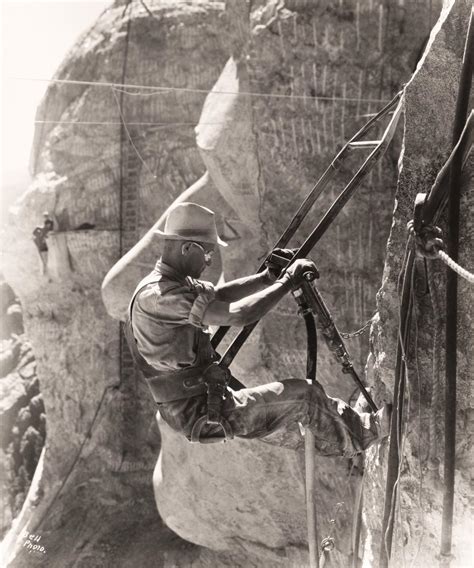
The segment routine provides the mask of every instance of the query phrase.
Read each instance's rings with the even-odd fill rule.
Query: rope
[[[389,521],[389,525],[384,535],[385,548],[387,556],[390,562],[393,533],[395,528],[395,519],[398,512],[399,526],[403,527],[402,508],[400,500],[397,495],[401,493],[400,487],[401,483],[402,469],[410,412],[410,405],[411,399],[408,362],[408,355],[407,348],[409,345],[408,341],[407,330],[402,329],[402,289],[405,285],[404,281],[407,277],[406,270],[403,278],[399,280],[398,286],[399,306],[399,323],[398,332],[401,351],[402,355],[401,359],[404,371],[404,378],[403,393],[399,400],[400,409],[398,418],[397,439],[396,439],[398,455],[397,475],[395,481],[391,500]],[[414,266],[408,275],[410,282],[410,303],[415,309],[414,278]],[[401,549],[402,563],[405,568],[406,565],[405,552],[403,545]],[[417,347],[417,326],[415,326],[415,354]],[[406,401],[401,405],[402,399],[406,397]],[[409,249],[408,242],[407,244],[405,255]]]
[[[440,397],[440,378],[441,362],[442,330],[443,324],[439,297],[432,266],[427,263],[427,276],[431,302],[432,314],[434,322],[433,344],[432,347],[433,359],[431,383],[430,409],[429,424],[429,438],[428,467],[432,477],[439,478],[439,466],[437,436],[437,426],[439,419],[439,414],[438,409]]]
[[[356,492],[354,498],[354,510],[352,522],[352,533],[351,537],[352,543],[352,555],[351,568],[358,568],[359,564],[359,555],[360,541],[362,526],[362,516],[364,493],[364,486],[367,469],[365,462],[362,462],[362,475],[359,484],[356,488]]]
[[[400,458],[399,463],[398,474],[396,483],[399,494],[402,494],[401,488],[403,461],[405,454],[405,450],[411,413],[411,388],[408,365],[408,353],[403,345],[403,353],[405,369],[406,383],[406,388],[405,392],[406,400],[405,404],[406,408],[405,415],[402,415],[402,424],[400,430],[400,436],[398,441]],[[398,533],[405,526],[403,515],[402,500],[395,495],[395,506],[398,510]],[[414,344],[415,358],[418,348],[418,327],[416,321],[417,317],[415,313],[415,325]],[[406,568],[406,555],[405,548],[402,544],[400,548],[401,552],[402,566]],[[417,359],[415,367],[418,385],[420,388],[420,381],[418,364]],[[416,311],[414,284],[412,283],[412,304]],[[419,417],[421,418],[421,408]],[[413,273],[413,280],[414,282],[414,271]]]
[[[423,481],[424,483],[422,456],[422,435],[418,436],[418,456],[419,478],[419,489],[418,493],[419,505],[419,517],[422,530],[421,534],[418,539],[418,547],[415,556],[411,559],[409,568],[414,568],[417,559],[421,549],[426,530],[424,513],[423,498]],[[418,413],[418,426],[420,434],[423,430],[422,409],[421,403],[422,399],[422,386],[420,370],[419,351],[419,345],[418,341],[419,335],[418,319],[419,315],[418,309],[418,305],[415,305],[416,314],[414,320],[415,333],[414,348],[415,367],[418,391],[417,405]],[[432,276],[432,271],[430,276],[429,265],[425,262],[425,266],[426,276],[429,282],[434,283]],[[407,419],[406,424],[408,424],[409,417],[407,412]]]
[[[160,18],[159,18],[153,14],[153,13],[145,2],[144,0],[140,0],[140,2],[143,7],[148,14],[149,15],[153,18],[158,20],[159,22],[160,20]]]
[[[206,89],[199,89],[184,87],[168,87],[144,85],[124,84],[107,82],[78,80],[56,79],[31,78],[23,77],[15,77],[14,79],[19,80],[60,84],[80,85],[112,88],[117,90],[117,87],[136,89],[152,90],[157,91],[153,94],[161,94],[168,91],[173,92],[182,92],[221,95],[236,95],[252,97],[289,99],[338,101],[353,102],[362,102],[385,103],[390,102],[384,99],[368,98],[358,98],[331,96],[293,95],[288,95],[272,93],[262,93],[246,91],[239,92],[235,91],[210,91]],[[134,95],[138,95],[141,93],[132,93],[124,91],[124,94]]]
[[[157,176],[151,170],[146,162],[142,157],[135,145],[125,122],[120,102],[114,90],[112,90],[118,109],[121,119],[121,123],[123,126],[131,145],[140,161],[141,161],[143,165],[153,178],[153,179],[157,180]]]
[[[460,276],[466,280],[471,284],[474,284],[474,273],[472,273],[462,267],[457,263],[445,252],[441,250],[437,250],[437,256],[449,267]]]
[[[52,508],[64,488],[79,460],[86,444],[91,438],[94,425],[95,425],[107,394],[109,390],[118,389],[119,385],[108,385],[104,390],[93,417],[75,456],[70,466],[61,481],[61,484],[43,512],[39,520],[35,523],[35,527],[30,532],[35,532],[40,527]]]
[[[414,221],[409,221],[407,227],[409,232],[414,238],[414,244],[416,255],[428,259],[440,259],[455,272],[470,283],[474,284],[474,274],[470,272],[462,267],[444,251],[445,245],[442,239],[442,232],[440,228],[434,225],[426,225],[416,234]]]
[[[385,494],[382,528],[382,542],[380,552],[379,564],[380,568],[388,568],[391,554],[397,496],[401,470],[401,457],[403,433],[402,423],[404,414],[403,410],[408,371],[407,360],[407,349],[409,342],[410,320],[412,312],[413,300],[412,291],[413,285],[415,252],[411,247],[411,237],[406,244],[403,264],[398,278],[397,289],[399,300],[399,318],[394,389],[393,399],[394,403],[390,429],[390,435]]]

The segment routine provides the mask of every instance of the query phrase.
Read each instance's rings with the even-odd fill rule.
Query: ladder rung
[[[381,140],[373,140],[371,141],[367,141],[351,142],[348,147],[355,148],[374,148],[378,146],[381,142]]]

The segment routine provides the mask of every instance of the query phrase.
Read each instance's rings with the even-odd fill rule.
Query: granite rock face
[[[403,150],[401,155],[393,221],[388,242],[382,285],[377,295],[378,317],[372,329],[371,373],[375,387],[381,394],[394,389],[399,303],[397,283],[404,257],[407,237],[406,223],[412,218],[415,199],[418,193],[428,193],[437,175],[453,148],[453,124],[463,56],[471,7],[471,2],[457,1],[446,5],[431,35],[427,50],[414,75],[405,88],[405,112]],[[428,261],[426,270],[422,259],[417,259],[415,269],[414,317],[410,332],[410,349],[406,355],[408,363],[404,426],[405,437],[400,482],[400,513],[395,525],[393,548],[393,564],[397,565],[410,558],[413,566],[422,567],[436,563],[440,548],[441,518],[443,489],[444,427],[445,349],[446,292],[445,288],[446,268],[440,261]],[[458,337],[456,483],[452,566],[460,567],[467,566],[472,562],[472,514],[469,498],[473,467],[472,454],[472,372],[468,364],[473,348],[471,331],[473,322],[472,289],[466,280],[459,279],[458,298]],[[378,558],[385,483],[385,466],[387,446],[379,452],[368,451],[365,508],[364,514],[368,532],[364,554],[365,559]],[[472,214],[472,151],[464,165],[460,190],[461,204],[459,261],[461,265],[472,269],[473,226],[469,218]],[[448,230],[445,211],[438,223],[446,235]],[[472,109],[472,96],[468,108]]]
[[[33,155],[34,183],[13,212],[5,246],[6,276],[25,307],[25,328],[35,350],[48,422],[48,441],[27,502],[6,543],[12,566],[41,565],[45,558],[22,554],[21,530],[42,534],[50,566],[147,565],[151,556],[159,566],[298,566],[307,562],[302,453],[239,440],[225,446],[193,447],[162,424],[158,433],[151,402],[129,359],[118,321],[138,280],[152,268],[160,245],[148,228],[162,224],[165,211],[178,200],[191,199],[217,210],[220,233],[231,244],[206,278],[232,278],[253,271],[343,142],[409,80],[437,14],[436,3],[338,2],[285,1],[231,2],[147,0],[146,4],[118,2],[81,38],[58,71],[56,78],[102,82],[113,85],[51,84],[37,117],[50,121],[37,130]],[[341,330],[357,328],[375,312],[396,188],[400,136],[319,244],[313,255],[321,271],[320,288]],[[304,330],[290,298],[261,323],[232,367],[235,375],[249,385],[305,374]],[[350,526],[354,495],[348,459],[320,459],[317,468],[321,534],[331,531],[329,520],[335,518],[336,545],[333,562],[346,567],[351,553]],[[370,376],[378,386],[378,401],[391,397],[391,368],[387,345],[394,332],[388,326],[385,306],[380,302],[380,346],[374,342],[376,365]],[[321,348],[318,377],[330,393],[348,399],[354,390],[327,351]],[[355,155],[321,198],[293,244],[300,243],[361,162]],[[48,235],[48,271],[42,276],[30,232],[45,209],[55,216],[56,230]],[[365,338],[348,343],[359,371],[365,366],[368,346]],[[390,253],[386,271],[397,274],[398,248]],[[434,176],[444,154],[424,163]],[[380,497],[376,487],[370,495],[367,512]],[[440,32],[449,37],[455,25]]]
[[[23,510],[4,542],[4,551],[14,565],[41,565],[44,559],[25,550],[23,533],[40,534],[48,555],[48,566],[105,564],[109,561],[116,565],[116,558],[139,560],[146,555],[163,564],[166,554],[172,564],[174,552],[193,548],[166,530],[156,511],[151,482],[160,442],[153,406],[123,355],[119,323],[110,318],[103,307],[100,289],[105,274],[138,237],[140,226],[148,228],[162,212],[163,200],[170,200],[205,172],[192,135],[205,95],[189,96],[166,92],[144,99],[136,106],[133,88],[125,93],[102,87],[52,83],[38,112],[38,119],[47,121],[36,131],[32,168],[36,180],[11,213],[9,230],[4,242],[5,275],[24,305],[25,330],[34,347],[48,422],[48,436],[45,452]],[[56,78],[122,84],[187,86],[189,68],[195,70],[193,88],[210,90],[225,60],[218,31],[223,7],[215,3],[192,2],[175,6],[174,2],[154,3],[154,17],[150,17],[141,3],[113,5],[78,42],[56,74]],[[55,220],[55,231],[49,234],[47,268],[45,275],[30,233],[47,210]],[[131,218],[122,208],[129,196],[139,207]],[[130,145],[129,135],[148,164],[145,168]],[[121,111],[128,125],[128,134],[121,126]],[[160,174],[160,188],[150,170]],[[161,544],[164,538],[168,542],[166,552]]]

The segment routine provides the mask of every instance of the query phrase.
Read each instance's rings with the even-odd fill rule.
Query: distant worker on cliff
[[[44,221],[42,226],[38,226],[34,229],[33,234],[33,240],[37,248],[41,258],[43,266],[43,273],[45,272],[47,264],[47,258],[48,248],[46,240],[49,232],[51,232],[54,228],[54,223],[50,216],[48,212],[44,212],[43,217]]]
[[[133,354],[143,372],[162,418],[172,428],[196,442],[196,425],[200,425],[198,436],[199,441],[208,441],[221,437],[224,431],[227,437],[258,438],[265,442],[267,435],[273,434],[269,442],[292,447],[296,445],[284,434],[299,422],[314,433],[316,449],[321,455],[349,457],[364,450],[388,433],[388,420],[386,407],[377,413],[359,413],[341,400],[327,396],[319,383],[309,384],[306,380],[288,379],[251,388],[235,388],[236,379],[232,377],[229,370],[218,365],[218,356],[210,344],[209,325],[245,326],[258,320],[273,308],[283,297],[300,283],[304,273],[315,270],[314,262],[306,259],[297,260],[281,274],[279,268],[270,265],[262,272],[216,286],[199,278],[212,259],[216,246],[227,246],[218,236],[213,211],[193,203],[181,203],[170,211],[163,231],[156,230],[163,240],[162,255],[152,272],[139,283],[130,303],[126,333]],[[213,424],[208,422],[207,417],[214,417]]]

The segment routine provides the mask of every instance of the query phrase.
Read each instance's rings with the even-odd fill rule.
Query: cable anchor
[[[420,193],[416,195],[414,210],[414,218],[407,223],[407,229],[413,240],[416,255],[421,258],[434,259],[438,258],[439,251],[445,249],[445,245],[443,239],[443,232],[438,226],[424,223],[422,219],[423,208],[427,197],[427,193]]]

